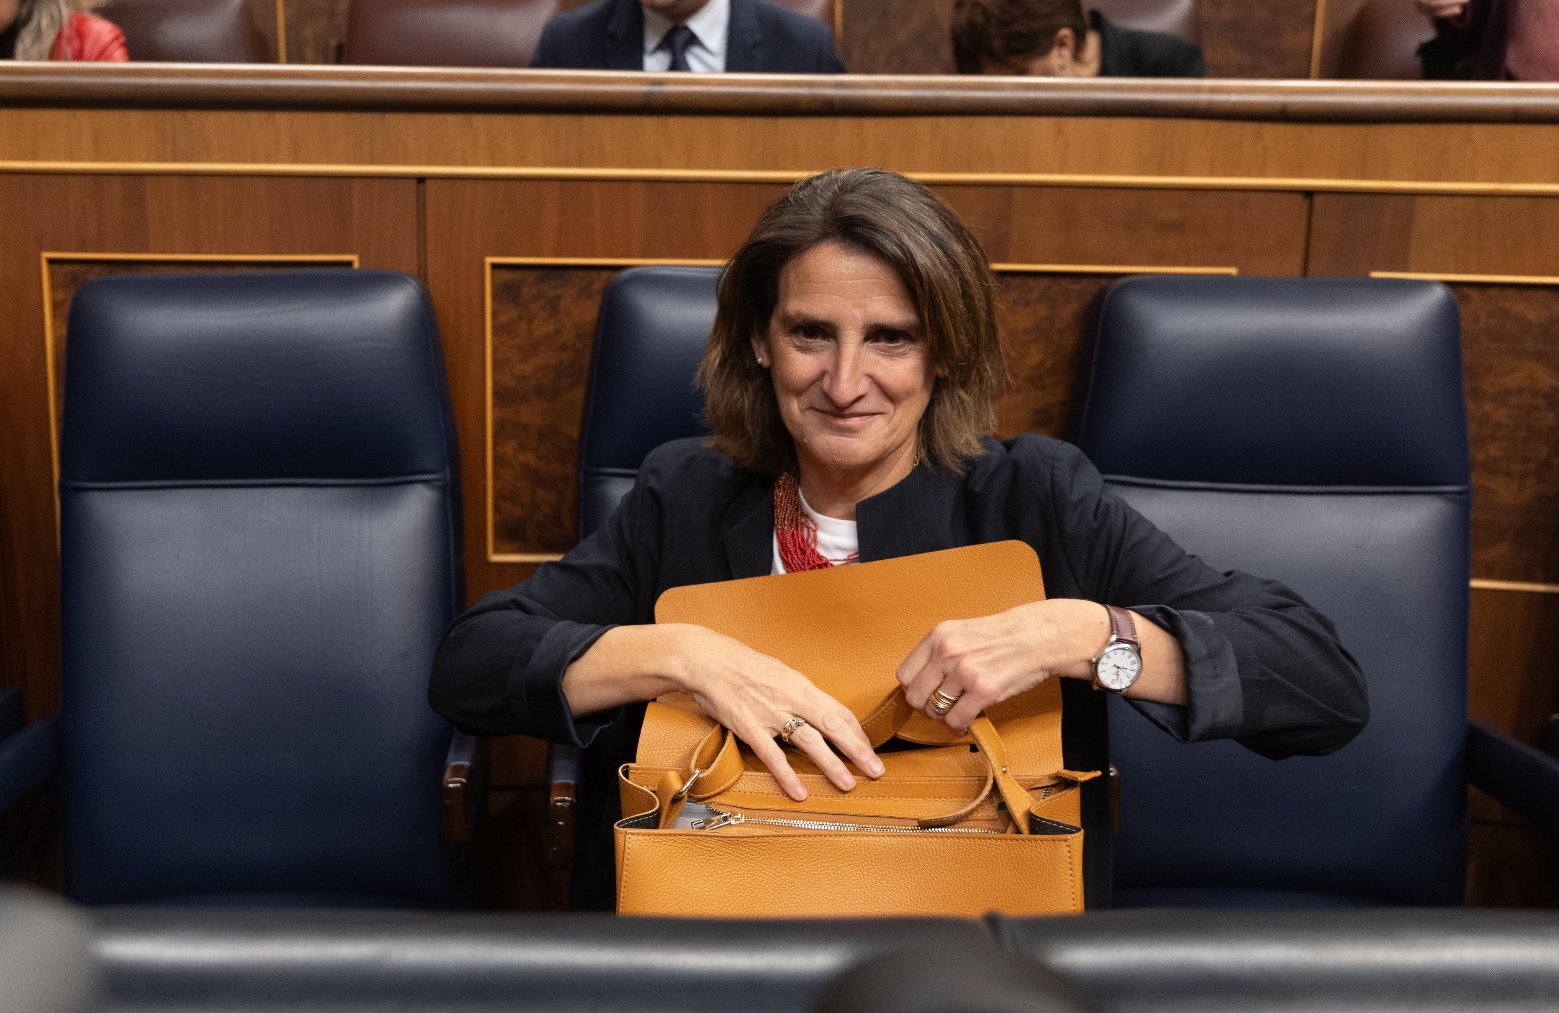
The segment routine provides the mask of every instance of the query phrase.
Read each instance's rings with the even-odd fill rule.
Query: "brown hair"
[[[1005,65],[1048,53],[1054,46],[1057,33],[1063,28],[1070,28],[1079,46],[1088,33],[1088,20],[1080,0],[955,0],[951,33],[956,68],[960,74],[984,73],[986,64]]]
[[[930,361],[939,374],[928,407],[920,421],[920,448],[932,462],[958,471],[981,453],[980,439],[995,431],[995,399],[1008,381],[996,321],[995,284],[982,248],[953,210],[923,185],[884,169],[861,168],[829,171],[799,182],[765,211],[723,271],[719,281],[717,317],[699,371],[715,446],[745,468],[772,475],[795,466],[794,446],[781,418],[769,373],[756,363],[750,340],[766,332],[778,300],[780,273],[794,257],[819,244],[831,241],[874,254],[895,270],[918,310]]]

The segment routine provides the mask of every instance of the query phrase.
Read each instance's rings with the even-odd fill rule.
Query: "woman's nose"
[[[866,363],[859,344],[841,343],[825,378],[825,392],[836,405],[844,405],[859,399],[865,392],[867,386]]]

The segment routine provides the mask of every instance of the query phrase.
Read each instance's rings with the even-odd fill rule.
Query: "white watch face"
[[[1126,644],[1116,644],[1106,649],[1098,658],[1095,664],[1095,675],[1101,685],[1110,690],[1123,691],[1133,685],[1140,673],[1142,662],[1139,653]]]

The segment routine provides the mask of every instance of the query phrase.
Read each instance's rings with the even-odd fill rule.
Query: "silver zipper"
[[[897,833],[937,833],[996,834],[1002,831],[982,828],[936,827],[929,828],[892,825],[865,825],[827,821],[754,817],[740,813],[712,810],[717,814],[715,819],[703,818],[695,820],[690,824],[693,829],[710,830],[748,823],[767,826],[777,826],[809,830],[834,831],[871,831]]]

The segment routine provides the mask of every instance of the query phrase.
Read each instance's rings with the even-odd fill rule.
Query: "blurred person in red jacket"
[[[96,0],[0,0],[0,58],[22,60],[43,60],[120,62],[129,60],[122,31],[111,22],[88,13],[96,4]]]

